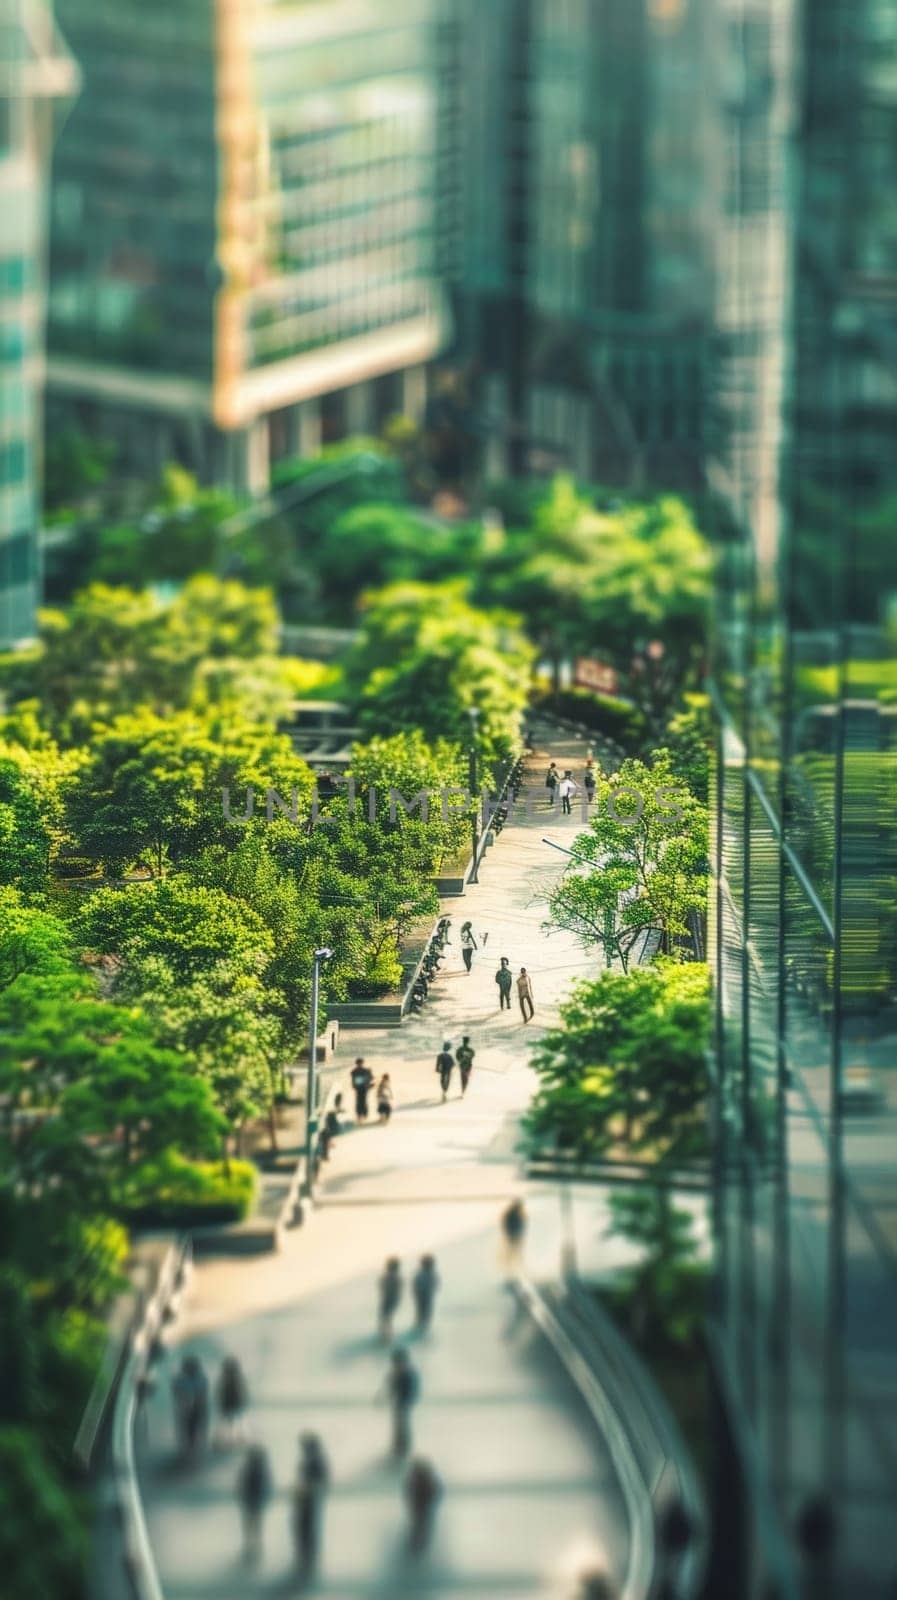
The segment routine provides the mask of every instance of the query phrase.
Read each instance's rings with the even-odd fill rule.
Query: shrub
[[[352,999],[375,999],[402,988],[403,968],[393,946],[389,945],[370,959],[363,974],[350,982],[350,994]]]
[[[236,1160],[228,1162],[190,1162],[168,1151],[161,1159],[141,1165],[128,1182],[119,1202],[119,1212],[131,1226],[187,1228],[206,1224],[239,1221],[246,1217],[254,1201],[257,1187],[257,1175],[252,1163]]]

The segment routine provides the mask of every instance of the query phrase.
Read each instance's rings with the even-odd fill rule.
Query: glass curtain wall
[[[792,237],[781,485],[782,520],[757,513],[757,483],[747,483],[742,505],[755,513],[743,537],[728,543],[721,564],[714,684],[721,724],[714,841],[717,1050],[719,1308],[720,1365],[752,1485],[747,1593],[891,1596],[897,1573],[892,1519],[897,1486],[897,832],[897,387],[897,234],[890,164],[897,134],[897,12],[873,1],[816,0],[795,19],[801,99],[790,206]],[[832,1528],[833,1554],[815,1558],[805,1549],[809,1513]]]

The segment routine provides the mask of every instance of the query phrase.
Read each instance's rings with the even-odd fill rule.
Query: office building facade
[[[733,301],[729,372],[739,380],[743,433],[730,460],[735,525],[721,562],[713,680],[719,736],[713,831],[712,957],[716,1000],[715,1099],[717,1291],[712,1337],[720,1400],[718,1584],[735,1597],[890,1596],[897,1580],[893,1519],[897,1485],[897,628],[897,385],[897,229],[891,168],[897,127],[897,14],[875,0],[817,0],[809,7],[746,4],[730,8],[736,35],[750,36],[755,86],[741,82],[728,110],[741,140],[728,246],[745,288],[743,323]],[[768,186],[785,174],[782,205]]]
[[[44,369],[44,264],[46,171],[52,127],[52,105],[66,102],[75,90],[75,70],[56,33],[50,9],[31,0],[0,0],[0,648],[6,649],[33,638],[40,587],[39,521],[40,517],[41,404]]]
[[[718,193],[706,178],[711,117],[708,91],[712,36],[709,0],[497,0],[489,6],[454,0],[463,66],[456,74],[467,144],[462,176],[463,241],[454,275],[460,348],[483,372],[483,409],[491,424],[495,466],[520,471],[566,463],[586,477],[635,484],[650,481],[694,487],[702,482],[709,340],[713,314],[714,231]]]
[[[193,0],[189,6],[165,0],[151,7],[105,0],[60,0],[60,20],[84,70],[84,92],[58,149],[54,168],[49,380],[57,411],[112,433],[129,457],[149,467],[175,457],[207,477],[252,489],[266,485],[272,456],[315,450],[326,437],[371,429],[387,410],[422,409],[425,368],[446,342],[448,327],[437,271],[435,175],[439,110],[437,0],[400,0],[386,8],[371,0]]]

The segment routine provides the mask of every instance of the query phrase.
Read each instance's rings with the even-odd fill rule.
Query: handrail
[[[653,1579],[655,1560],[654,1516],[650,1498],[646,1491],[630,1441],[618,1410],[595,1372],[563,1326],[546,1296],[530,1279],[517,1279],[516,1291],[580,1391],[609,1450],[625,1504],[629,1529],[629,1547],[627,1569],[621,1592],[621,1600],[648,1600]]]
[[[640,1411],[642,1420],[676,1477],[676,1497],[686,1513],[693,1528],[698,1529],[706,1524],[704,1502],[680,1428],[662,1395],[645,1370],[638,1356],[609,1317],[574,1276],[565,1280],[564,1293],[573,1313],[598,1350],[604,1363],[619,1374],[631,1398],[621,1419],[637,1455],[640,1442],[637,1436],[636,1411]],[[693,1540],[682,1560],[679,1591],[684,1597],[697,1593],[703,1570],[706,1552],[703,1539]],[[651,1488],[656,1493],[664,1476],[661,1471]],[[672,1496],[664,1496],[667,1505]]]
[[[142,1384],[150,1364],[158,1334],[191,1257],[190,1239],[184,1236],[173,1241],[153,1294],[145,1306],[140,1324],[132,1329],[127,1356],[117,1388],[112,1426],[112,1463],[124,1550],[124,1565],[135,1600],[165,1600],[151,1547],[137,1476],[134,1446],[134,1423]]]

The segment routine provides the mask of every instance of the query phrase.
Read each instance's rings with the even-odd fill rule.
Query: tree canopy
[[[551,925],[574,932],[588,945],[600,947],[608,961],[619,960],[625,970],[640,936],[651,928],[658,931],[668,954],[680,954],[691,935],[690,918],[705,911],[707,888],[708,824],[706,809],[675,776],[668,751],[654,751],[650,764],[634,759],[623,761],[610,784],[599,785],[589,827],[574,839],[576,857],[550,897]]]

